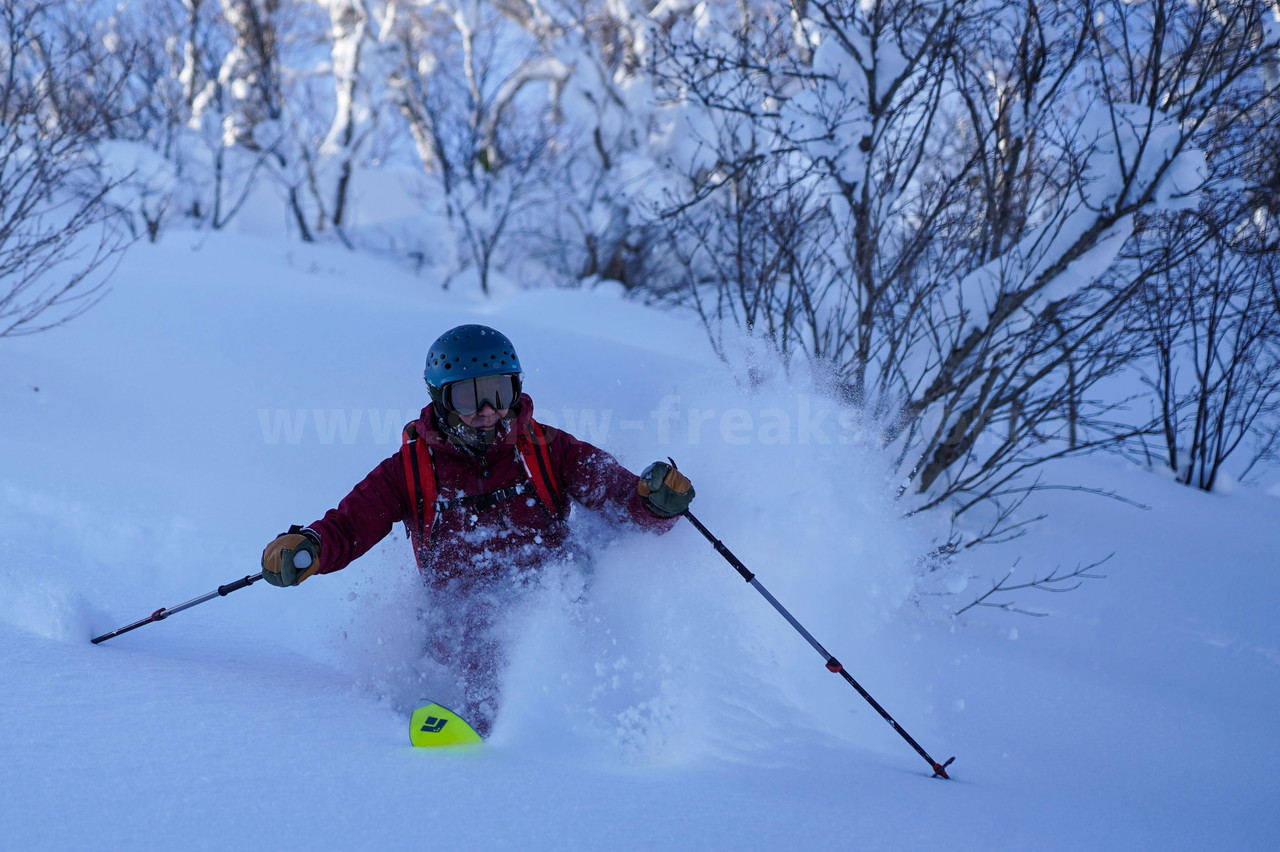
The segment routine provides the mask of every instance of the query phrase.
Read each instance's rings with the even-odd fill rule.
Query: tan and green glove
[[[695,491],[689,479],[668,463],[657,461],[648,466],[641,475],[636,489],[649,509],[659,516],[672,517],[682,514],[688,508],[695,495]]]
[[[310,530],[295,525],[290,527],[289,531],[278,536],[264,548],[261,562],[264,577],[270,584],[278,586],[295,586],[311,576],[319,568],[319,552],[320,546],[318,536]]]

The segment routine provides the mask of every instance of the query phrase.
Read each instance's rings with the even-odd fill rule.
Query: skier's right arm
[[[390,532],[394,523],[402,520],[409,515],[409,502],[400,455],[396,454],[383,461],[345,496],[337,507],[326,512],[323,518],[306,527],[319,538],[318,573],[325,574],[341,570],[368,551]]]

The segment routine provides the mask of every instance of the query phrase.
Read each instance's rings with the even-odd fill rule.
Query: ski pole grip
[[[239,580],[218,587],[217,594],[223,596],[250,585],[254,582],[262,578],[262,573],[245,577]]]

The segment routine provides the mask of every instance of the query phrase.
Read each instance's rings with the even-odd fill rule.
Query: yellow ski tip
[[[411,744],[416,747],[430,747],[447,746],[482,743],[482,738],[463,718],[447,708],[435,703],[430,703],[416,709],[411,716],[409,728]]]

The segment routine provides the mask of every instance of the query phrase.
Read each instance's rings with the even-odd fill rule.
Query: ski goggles
[[[522,392],[519,374],[499,374],[466,379],[450,383],[444,386],[442,399],[446,407],[462,415],[474,415],[486,404],[491,405],[498,412],[512,408]]]

